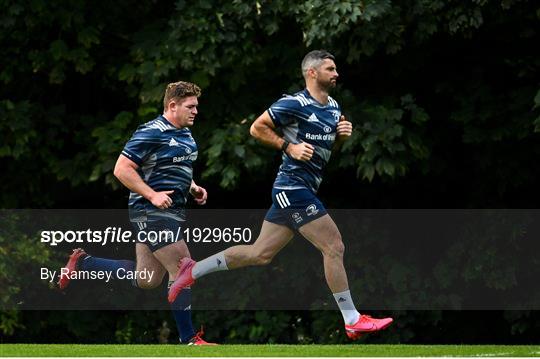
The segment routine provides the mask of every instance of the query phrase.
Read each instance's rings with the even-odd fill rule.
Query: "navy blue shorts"
[[[319,199],[310,191],[306,189],[284,190],[273,188],[272,193],[272,199],[273,203],[265,216],[265,220],[273,223],[287,226],[296,230],[306,224],[327,214],[327,210]]]
[[[141,218],[137,221],[132,221],[131,223],[135,229],[135,238],[138,243],[146,244],[152,252],[183,239],[181,227],[182,222],[176,219],[152,216],[147,218]]]

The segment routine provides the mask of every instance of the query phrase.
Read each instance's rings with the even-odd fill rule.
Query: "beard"
[[[331,79],[323,81],[321,80],[317,81],[320,88],[325,90],[328,91],[336,87],[337,79],[333,78],[335,79]]]

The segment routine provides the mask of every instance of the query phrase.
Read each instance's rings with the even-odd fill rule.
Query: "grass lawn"
[[[319,356],[346,357],[359,357],[366,356],[370,357],[385,356],[389,357],[398,356],[408,357],[413,356],[478,356],[482,357],[499,356],[515,356],[540,357],[540,345],[528,346],[474,345],[354,345],[224,345],[212,347],[199,347],[175,345],[111,345],[13,344],[0,344],[0,356],[55,357],[67,356],[76,357],[141,357],[181,357],[185,356],[202,357],[233,357],[315,357]]]

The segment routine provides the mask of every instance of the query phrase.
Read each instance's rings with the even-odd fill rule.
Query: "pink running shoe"
[[[168,292],[168,299],[169,303],[173,303],[177,296],[181,293],[182,289],[193,284],[195,280],[192,276],[192,269],[196,262],[190,258],[184,258],[180,260],[178,267],[178,271],[175,279]]]
[[[207,342],[201,337],[205,334],[204,333],[202,326],[201,329],[187,344],[188,345],[203,346],[201,345],[214,346],[219,344]]]
[[[377,319],[367,315],[360,315],[360,317],[356,323],[352,325],[345,325],[346,334],[350,339],[355,340],[361,337],[362,333],[367,333],[374,332],[382,330],[386,328],[393,322],[392,318]]]
[[[60,289],[62,290],[66,288],[70,283],[70,279],[69,275],[73,272],[77,270],[77,265],[80,258],[87,255],[85,251],[81,248],[73,249],[73,253],[70,256],[67,263],[62,269],[67,269],[68,273],[62,273],[66,271],[61,269],[61,274],[58,283]]]

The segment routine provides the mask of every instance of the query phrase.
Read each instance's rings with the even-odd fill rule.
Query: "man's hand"
[[[194,198],[197,204],[199,205],[203,205],[206,203],[207,197],[207,193],[206,189],[193,183],[191,187],[190,188],[190,193]]]
[[[170,194],[174,193],[174,190],[168,190],[170,191],[154,192],[149,199],[152,204],[156,207],[160,209],[164,209],[168,208],[172,205],[173,201],[172,200],[169,196]]]
[[[311,159],[313,155],[314,151],[314,147],[310,144],[303,142],[299,142],[301,143],[295,144],[290,143],[286,150],[287,154],[291,156],[293,159],[301,161],[307,161]]]
[[[351,136],[353,127],[352,128],[352,123],[346,120],[346,117],[342,115],[338,123],[336,131],[338,136],[342,139],[344,139]]]

